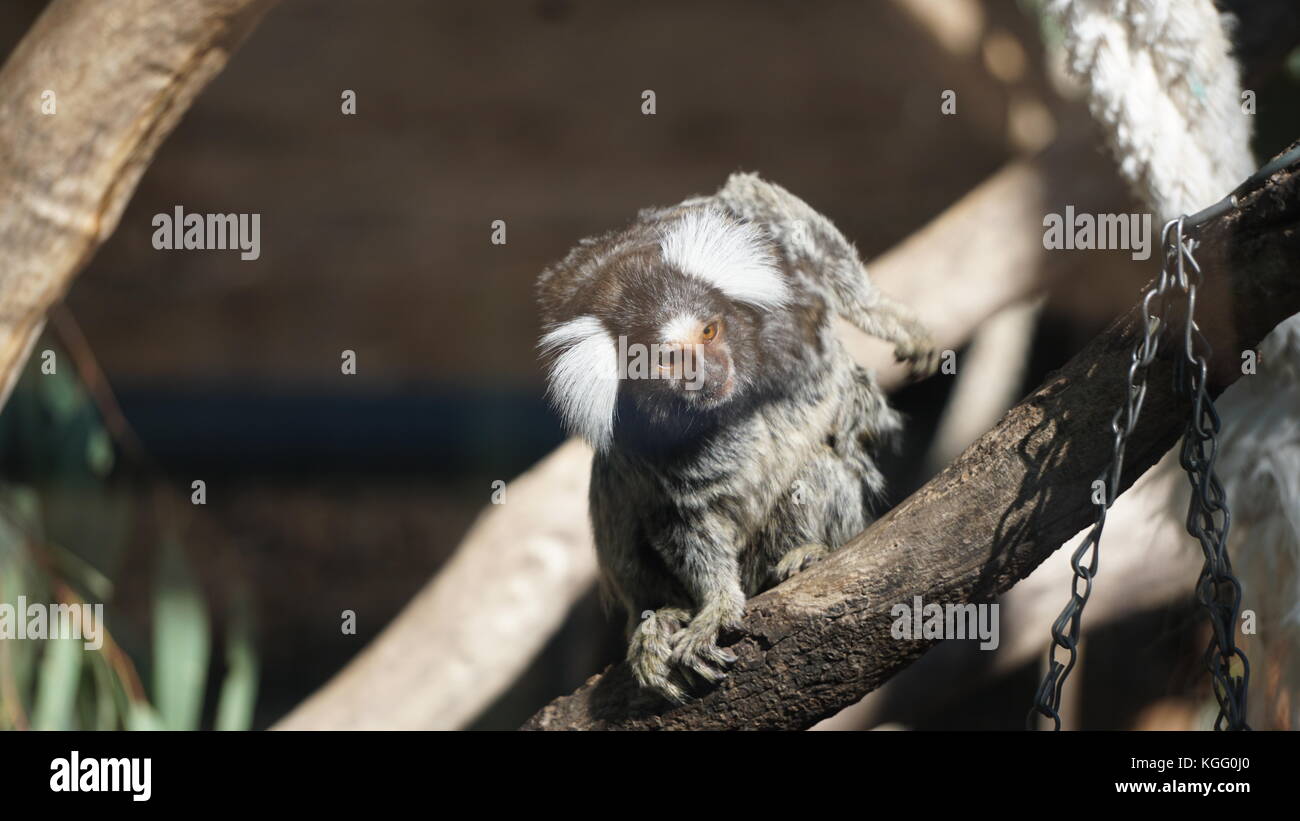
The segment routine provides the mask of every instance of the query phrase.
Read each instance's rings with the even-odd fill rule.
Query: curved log
[[[65,293],[75,277],[115,229],[131,194],[162,141],[274,0],[56,0],[47,7],[0,70],[0,212],[0,408],[4,405],[44,324],[46,312]]]

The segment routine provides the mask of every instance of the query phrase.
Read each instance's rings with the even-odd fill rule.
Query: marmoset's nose
[[[660,344],[659,368],[662,375],[666,378],[688,378],[695,372],[696,360],[695,345],[681,342],[669,342]]]

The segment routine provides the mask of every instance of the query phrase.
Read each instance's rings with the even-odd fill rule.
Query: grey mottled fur
[[[688,200],[673,208],[644,210],[630,228],[585,241],[539,279],[539,300],[548,326],[588,314],[599,317],[612,334],[632,333],[643,317],[670,305],[674,311],[702,301],[718,305],[737,327],[732,349],[744,392],[731,406],[703,411],[671,410],[672,430],[654,414],[668,399],[633,392],[647,388],[622,383],[613,444],[596,451],[589,501],[604,594],[627,613],[630,666],[643,687],[680,702],[695,681],[717,682],[734,656],[717,644],[719,632],[740,621],[746,600],[842,545],[868,525],[886,484],[875,462],[877,451],[901,430],[901,422],[870,374],[851,360],[832,330],[831,316],[839,313],[865,331],[895,343],[897,355],[927,374],[934,369],[935,353],[925,330],[907,310],[873,290],[856,250],[830,222],[790,193],[751,174],[736,174],[716,195]],[[650,248],[665,226],[695,208],[712,208],[763,228],[793,296],[782,308],[757,312],[665,269]],[[651,434],[639,438],[631,432],[641,414]]]

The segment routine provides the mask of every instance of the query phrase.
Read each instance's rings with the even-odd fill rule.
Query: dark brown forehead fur
[[[808,289],[794,287],[792,302],[783,309],[767,312],[730,300],[706,282],[671,268],[663,261],[660,240],[666,227],[691,209],[680,207],[642,211],[638,220],[626,228],[583,240],[560,262],[544,271],[538,280],[538,296],[544,327],[550,327],[586,314],[598,317],[614,337],[625,333],[643,342],[651,342],[659,323],[681,312],[707,318],[705,314],[720,310],[743,313],[765,327],[764,342],[788,349],[804,345],[818,351],[824,343],[823,334],[829,320],[823,299]],[[785,274],[794,284],[800,278],[786,266]],[[784,267],[788,263],[778,255],[778,263]]]
[[[622,231],[609,233],[580,243],[563,261],[544,272],[539,278],[538,291],[543,320],[548,326],[564,322],[585,314],[596,315],[613,333],[626,332],[633,325],[647,324],[672,312],[690,311],[720,300],[723,296],[705,282],[675,270],[663,260],[660,245],[661,229],[666,220],[640,221]]]

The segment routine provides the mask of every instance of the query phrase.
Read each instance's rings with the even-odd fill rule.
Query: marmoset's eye
[[[711,322],[704,327],[702,334],[704,341],[711,341],[717,336],[718,328],[718,322]]]

